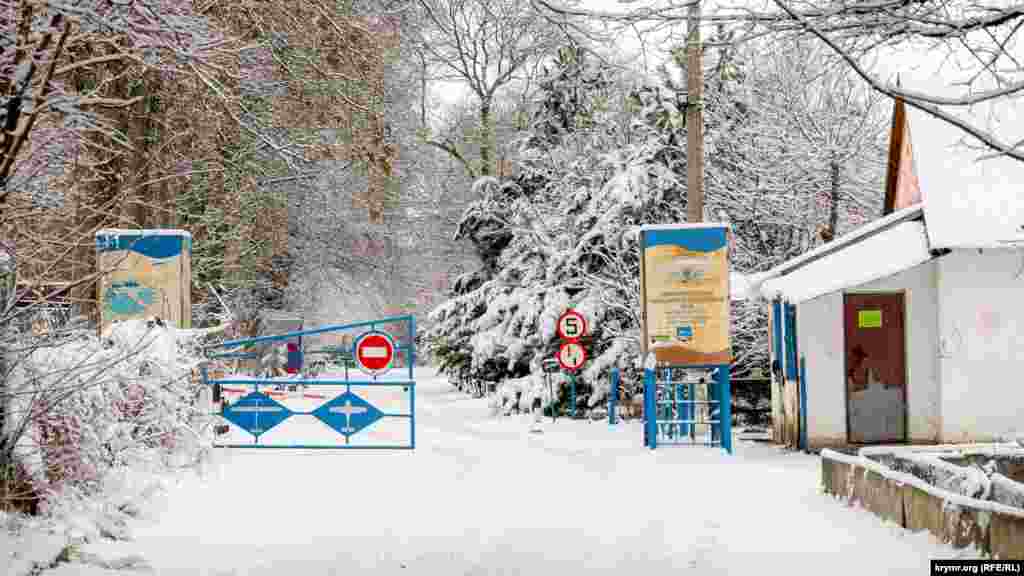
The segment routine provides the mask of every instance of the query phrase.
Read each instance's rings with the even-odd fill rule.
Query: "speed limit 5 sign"
[[[573,341],[585,336],[587,332],[587,326],[586,319],[579,313],[572,309],[570,309],[563,313],[557,322],[557,331],[560,338],[564,340]]]

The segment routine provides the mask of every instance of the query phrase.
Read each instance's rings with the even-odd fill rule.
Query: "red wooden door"
[[[850,442],[861,443],[884,442],[902,442],[906,440],[906,358],[905,347],[904,294],[846,294],[844,299],[845,355],[848,437]]]

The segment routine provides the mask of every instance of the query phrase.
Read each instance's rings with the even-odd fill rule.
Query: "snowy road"
[[[927,574],[929,558],[955,556],[953,549],[936,544],[926,534],[911,534],[820,494],[817,458],[782,452],[776,447],[741,443],[732,457],[704,448],[661,449],[653,453],[640,447],[640,425],[631,422],[611,429],[605,422],[544,422],[544,434],[530,434],[528,417],[490,418],[484,400],[470,400],[424,370],[419,376],[417,448],[414,452],[250,451],[223,452],[206,480],[189,482],[169,492],[156,521],[135,526],[135,542],[90,544],[85,550],[107,557],[141,553],[160,575],[247,575],[420,574],[439,575],[530,574],[736,574]],[[50,575],[87,574],[81,566],[63,565]]]

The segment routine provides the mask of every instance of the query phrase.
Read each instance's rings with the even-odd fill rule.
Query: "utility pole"
[[[694,223],[703,221],[704,201],[704,172],[702,98],[703,85],[701,41],[699,28],[701,11],[700,0],[693,0],[688,13],[687,64],[687,109],[686,114],[687,140],[687,203],[688,221]]]

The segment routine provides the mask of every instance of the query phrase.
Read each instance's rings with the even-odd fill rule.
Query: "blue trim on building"
[[[772,302],[772,313],[773,317],[772,328],[773,332],[772,344],[774,352],[774,359],[781,367],[784,361],[783,352],[782,319],[782,309],[781,302],[777,299]]]
[[[785,372],[787,380],[796,380],[798,376],[798,364],[796,322],[796,306],[789,303],[784,303],[785,325]]]
[[[799,424],[799,448],[803,450],[807,450],[807,394],[806,388],[807,384],[806,375],[806,359],[801,356],[800,362],[799,397],[800,401]]]

